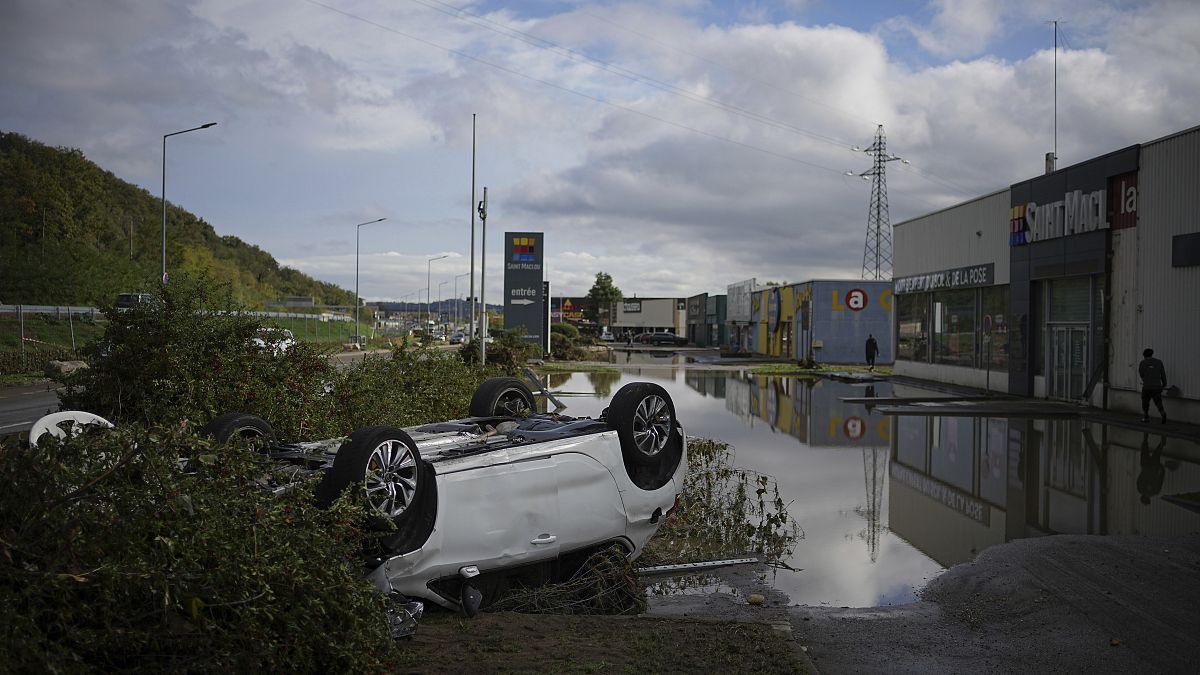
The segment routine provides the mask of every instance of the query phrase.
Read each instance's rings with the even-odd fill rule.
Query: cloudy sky
[[[878,124],[884,124],[888,150],[912,162],[890,164],[887,178],[893,223],[1037,176],[1054,142],[1054,33],[1047,19],[1063,20],[1057,57],[1059,166],[1198,124],[1200,106],[1200,3],[1190,0],[935,0],[928,2],[841,0],[594,2],[586,0],[471,1],[467,0],[6,0],[0,4],[0,127],[54,145],[75,147],[113,173],[159,195],[162,135],[215,120],[219,126],[169,139],[167,198],[305,273],[353,289],[356,223],[382,217],[388,221],[361,228],[361,294],[368,299],[416,299],[432,257],[433,297],[466,296],[470,266],[472,113],[477,115],[477,185],[489,187],[488,301],[500,302],[500,250],[503,231],[543,231],[555,294],[584,295],[598,272],[608,272],[627,296],[679,296],[721,291],[733,281],[859,277],[871,184],[844,172],[870,169],[871,157],[850,148],[869,145]]]

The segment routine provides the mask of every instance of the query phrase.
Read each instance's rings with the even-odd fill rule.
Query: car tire
[[[472,397],[469,407],[469,415],[473,417],[486,417],[503,416],[518,417],[527,415],[535,411],[534,399],[530,388],[517,378],[511,377],[496,377],[488,379],[481,384]]]
[[[617,431],[623,454],[631,463],[644,466],[656,464],[662,459],[675,431],[675,410],[670,396],[659,384],[636,382],[623,386],[613,397],[607,411],[607,421]]]
[[[211,437],[219,444],[223,445],[231,441],[239,439],[248,441],[258,439],[264,440],[269,444],[277,443],[277,437],[271,425],[260,417],[242,412],[232,412],[221,415],[199,429],[201,435]]]
[[[369,523],[373,529],[388,530],[402,525],[413,517],[424,493],[429,475],[423,470],[424,464],[416,445],[410,435],[401,429],[389,426],[373,426],[356,430],[338,450],[332,467],[326,471],[316,491],[316,499],[319,506],[327,507],[335,501],[344,490],[356,485],[363,485],[365,506],[369,514]]]

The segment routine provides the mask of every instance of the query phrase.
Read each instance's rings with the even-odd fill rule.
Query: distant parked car
[[[259,330],[258,334],[252,341],[254,345],[260,348],[267,349],[277,355],[285,353],[295,344],[295,339],[293,334],[289,329],[269,328],[263,328]]]
[[[462,344],[465,340],[465,334],[462,332],[455,332],[450,335],[449,340],[449,344]]]
[[[605,328],[601,333],[600,338],[603,341],[607,342],[611,342],[615,340],[613,333],[609,329]]]
[[[139,305],[155,303],[156,299],[152,294],[146,293],[121,293],[117,295],[115,306],[120,310],[131,309]]]
[[[635,338],[636,342],[654,345],[686,345],[688,341],[686,337],[680,336],[667,332],[652,332],[648,333],[642,333]]]

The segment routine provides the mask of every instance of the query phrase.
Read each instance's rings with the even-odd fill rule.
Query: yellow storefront
[[[798,285],[770,286],[754,292],[752,296],[752,315],[757,317],[757,339],[755,343],[755,353],[766,356],[790,358],[792,354],[793,327],[798,301]]]

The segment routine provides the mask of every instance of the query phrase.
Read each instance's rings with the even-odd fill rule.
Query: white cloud
[[[891,18],[883,24],[884,29],[909,32],[923,49],[934,54],[950,57],[973,56],[985,52],[1001,29],[1004,5],[994,0],[933,0],[927,5],[933,16],[928,25],[922,25],[905,16]]]
[[[499,237],[506,230],[545,231],[554,292],[582,296],[602,270],[629,294],[687,296],[751,277],[794,280],[859,275],[870,185],[842,173],[870,168],[870,158],[848,147],[869,145],[877,123],[884,123],[890,149],[913,163],[888,166],[889,198],[893,223],[1040,174],[1043,154],[1053,146],[1053,57],[1048,43],[1016,57],[993,49],[1010,37],[1044,29],[1049,15],[1066,16],[1070,42],[1057,53],[1060,166],[1193,125],[1200,98],[1200,43],[1192,27],[1200,24],[1200,4],[1189,2],[933,3],[922,24],[912,17],[873,34],[842,27],[748,21],[728,25],[700,20],[706,6],[695,2],[573,6],[563,13],[518,19],[520,6],[484,15],[490,20],[602,59],[610,66],[584,63],[412,3],[338,2],[337,7],[366,21],[308,4],[205,0],[195,2],[75,4],[15,0],[0,10],[0,126],[54,145],[77,146],[102,166],[157,192],[161,133],[212,119],[221,125],[179,146],[169,198],[205,217],[220,233],[240,235],[303,271],[350,288],[354,284],[353,223],[385,215],[397,225],[363,237],[360,277],[364,297],[392,298],[425,286],[425,258],[450,251],[459,257],[435,263],[433,285],[468,271],[472,112],[478,114],[477,183],[490,186],[489,299],[500,297]],[[921,65],[901,50],[912,33],[925,49],[960,60]]]

